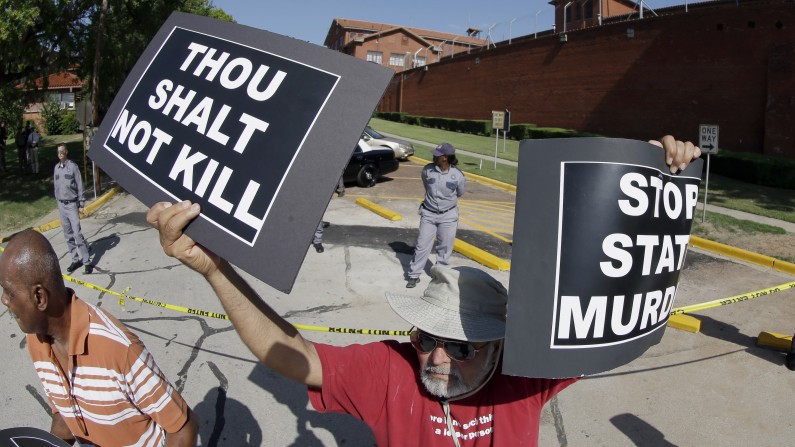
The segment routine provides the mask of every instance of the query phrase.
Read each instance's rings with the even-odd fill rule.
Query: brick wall
[[[720,126],[720,146],[729,149],[795,157],[795,75],[792,58],[795,41],[795,7],[791,0],[747,1],[738,5],[732,3],[692,9],[688,12],[617,23],[567,33],[568,42],[561,42],[558,35],[513,39],[513,44],[446,59],[428,67],[397,74],[378,109],[384,111],[401,111],[417,115],[490,120],[490,110],[511,109],[513,123],[527,123],[595,132],[609,136],[642,139],[657,138],[668,132],[684,139],[697,140],[698,124],[716,124]],[[628,37],[628,29],[632,29],[635,37]]]

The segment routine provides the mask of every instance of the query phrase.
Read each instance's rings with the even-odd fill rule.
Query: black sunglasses
[[[429,353],[441,345],[444,351],[452,360],[459,361],[465,361],[472,360],[481,349],[475,348],[475,346],[469,343],[460,341],[454,341],[436,338],[419,330],[413,330],[410,335],[410,339],[413,346],[419,351],[423,353]]]

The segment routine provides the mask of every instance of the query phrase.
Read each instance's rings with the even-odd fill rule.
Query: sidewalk
[[[778,227],[782,228],[789,233],[795,233],[795,223],[792,223],[776,219],[757,215],[741,211],[725,208],[707,203],[707,211],[727,215],[738,219],[751,221],[759,223]],[[699,211],[703,210],[704,206],[703,202],[699,202],[696,207]],[[700,221],[702,215],[700,212],[697,217]]]

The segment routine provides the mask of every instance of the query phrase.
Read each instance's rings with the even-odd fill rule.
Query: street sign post
[[[719,125],[713,125],[701,124],[699,132],[699,146],[702,152],[708,154],[718,154],[718,147]]]
[[[503,130],[503,154],[505,151],[505,141],[507,138],[507,132],[510,128],[510,111],[506,108],[504,111],[492,110],[492,127],[496,132],[495,149],[494,168],[496,171],[497,161],[497,155],[498,151],[500,130]]]
[[[503,130],[505,127],[506,111],[502,111],[492,110],[492,128],[496,131],[495,148],[494,163],[494,167],[495,171],[497,167],[497,158],[498,154],[499,138],[500,130]]]
[[[715,125],[701,124],[699,127],[699,147],[703,153],[707,153],[706,176],[704,195],[704,205],[702,215],[702,224],[705,220],[706,211],[707,205],[707,199],[709,178],[710,156],[718,153],[718,146],[719,126]]]
[[[506,108],[504,113],[503,128],[503,153],[505,153],[506,149],[507,132],[509,131],[510,127],[510,111]]]

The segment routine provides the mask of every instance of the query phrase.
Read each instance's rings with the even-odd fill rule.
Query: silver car
[[[367,126],[362,135],[362,139],[372,146],[385,146],[391,148],[394,152],[396,158],[404,161],[414,154],[415,150],[412,143],[404,140],[384,136],[371,128],[372,127]]]

